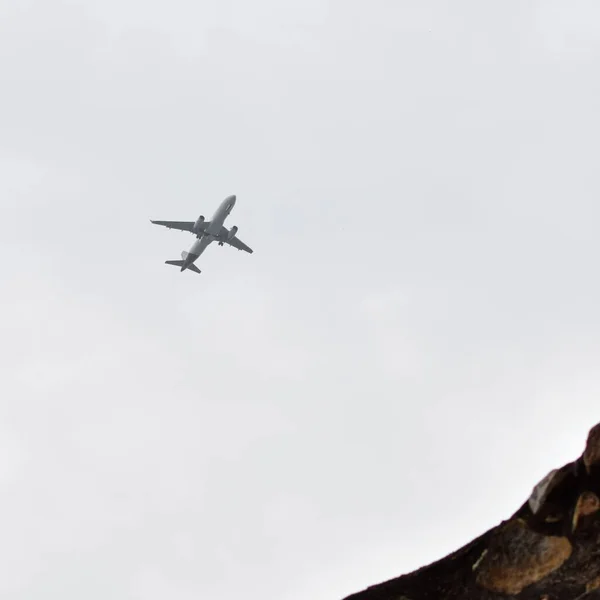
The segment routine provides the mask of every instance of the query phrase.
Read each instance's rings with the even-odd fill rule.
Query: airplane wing
[[[253,250],[250,248],[235,236],[232,239],[227,242],[228,243],[239,250],[241,250],[245,251],[249,253],[253,253]]]
[[[158,221],[150,220],[154,224],[164,226],[170,229],[175,229],[183,231],[193,232],[194,222],[170,221]]]
[[[170,229],[175,229],[189,232],[194,233],[193,229],[195,222],[171,221],[158,221],[150,220],[154,224],[164,226]],[[210,225],[210,221],[204,221],[200,223],[201,230],[203,230]]]
[[[238,238],[234,235],[230,240],[224,239],[223,241],[231,246],[249,253],[253,253],[253,250],[245,244]],[[229,232],[224,226],[221,231],[221,236],[222,234],[225,238]]]

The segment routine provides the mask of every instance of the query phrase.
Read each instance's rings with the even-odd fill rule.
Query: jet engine
[[[227,241],[230,241],[236,234],[238,230],[238,228],[237,226],[233,226],[229,232],[227,236]]]
[[[201,224],[205,221],[205,217],[201,214],[194,224],[193,229],[194,233],[198,234],[202,232],[204,230],[201,228]]]

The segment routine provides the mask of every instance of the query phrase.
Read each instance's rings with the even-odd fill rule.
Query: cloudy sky
[[[0,597],[12,600],[124,600],[335,599],[438,559],[513,513],[547,471],[579,456],[589,428],[600,420],[599,142],[600,136],[600,6],[595,1],[459,2],[324,0],[0,0],[0,331]],[[194,220],[232,193],[239,199],[227,225],[235,224],[254,255],[212,245],[199,261],[201,277],[163,265],[193,243],[190,235],[153,226],[148,219]]]

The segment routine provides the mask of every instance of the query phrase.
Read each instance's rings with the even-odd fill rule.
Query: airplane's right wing
[[[169,221],[156,221],[150,220],[154,224],[164,226],[170,229],[175,229],[183,231],[187,231],[193,233],[194,222]]]

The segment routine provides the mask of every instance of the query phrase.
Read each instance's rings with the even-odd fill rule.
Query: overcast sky
[[[600,420],[600,279],[598,275],[600,202],[600,5],[596,2],[313,0],[0,0],[0,331],[0,597],[12,600],[137,600],[246,599],[333,600],[438,559],[512,514],[546,472],[580,455],[589,428]],[[198,261],[202,276],[164,265],[191,245],[193,236],[152,226],[148,219],[192,220],[212,212],[231,193],[239,198],[228,223],[255,254],[212,245]]]

